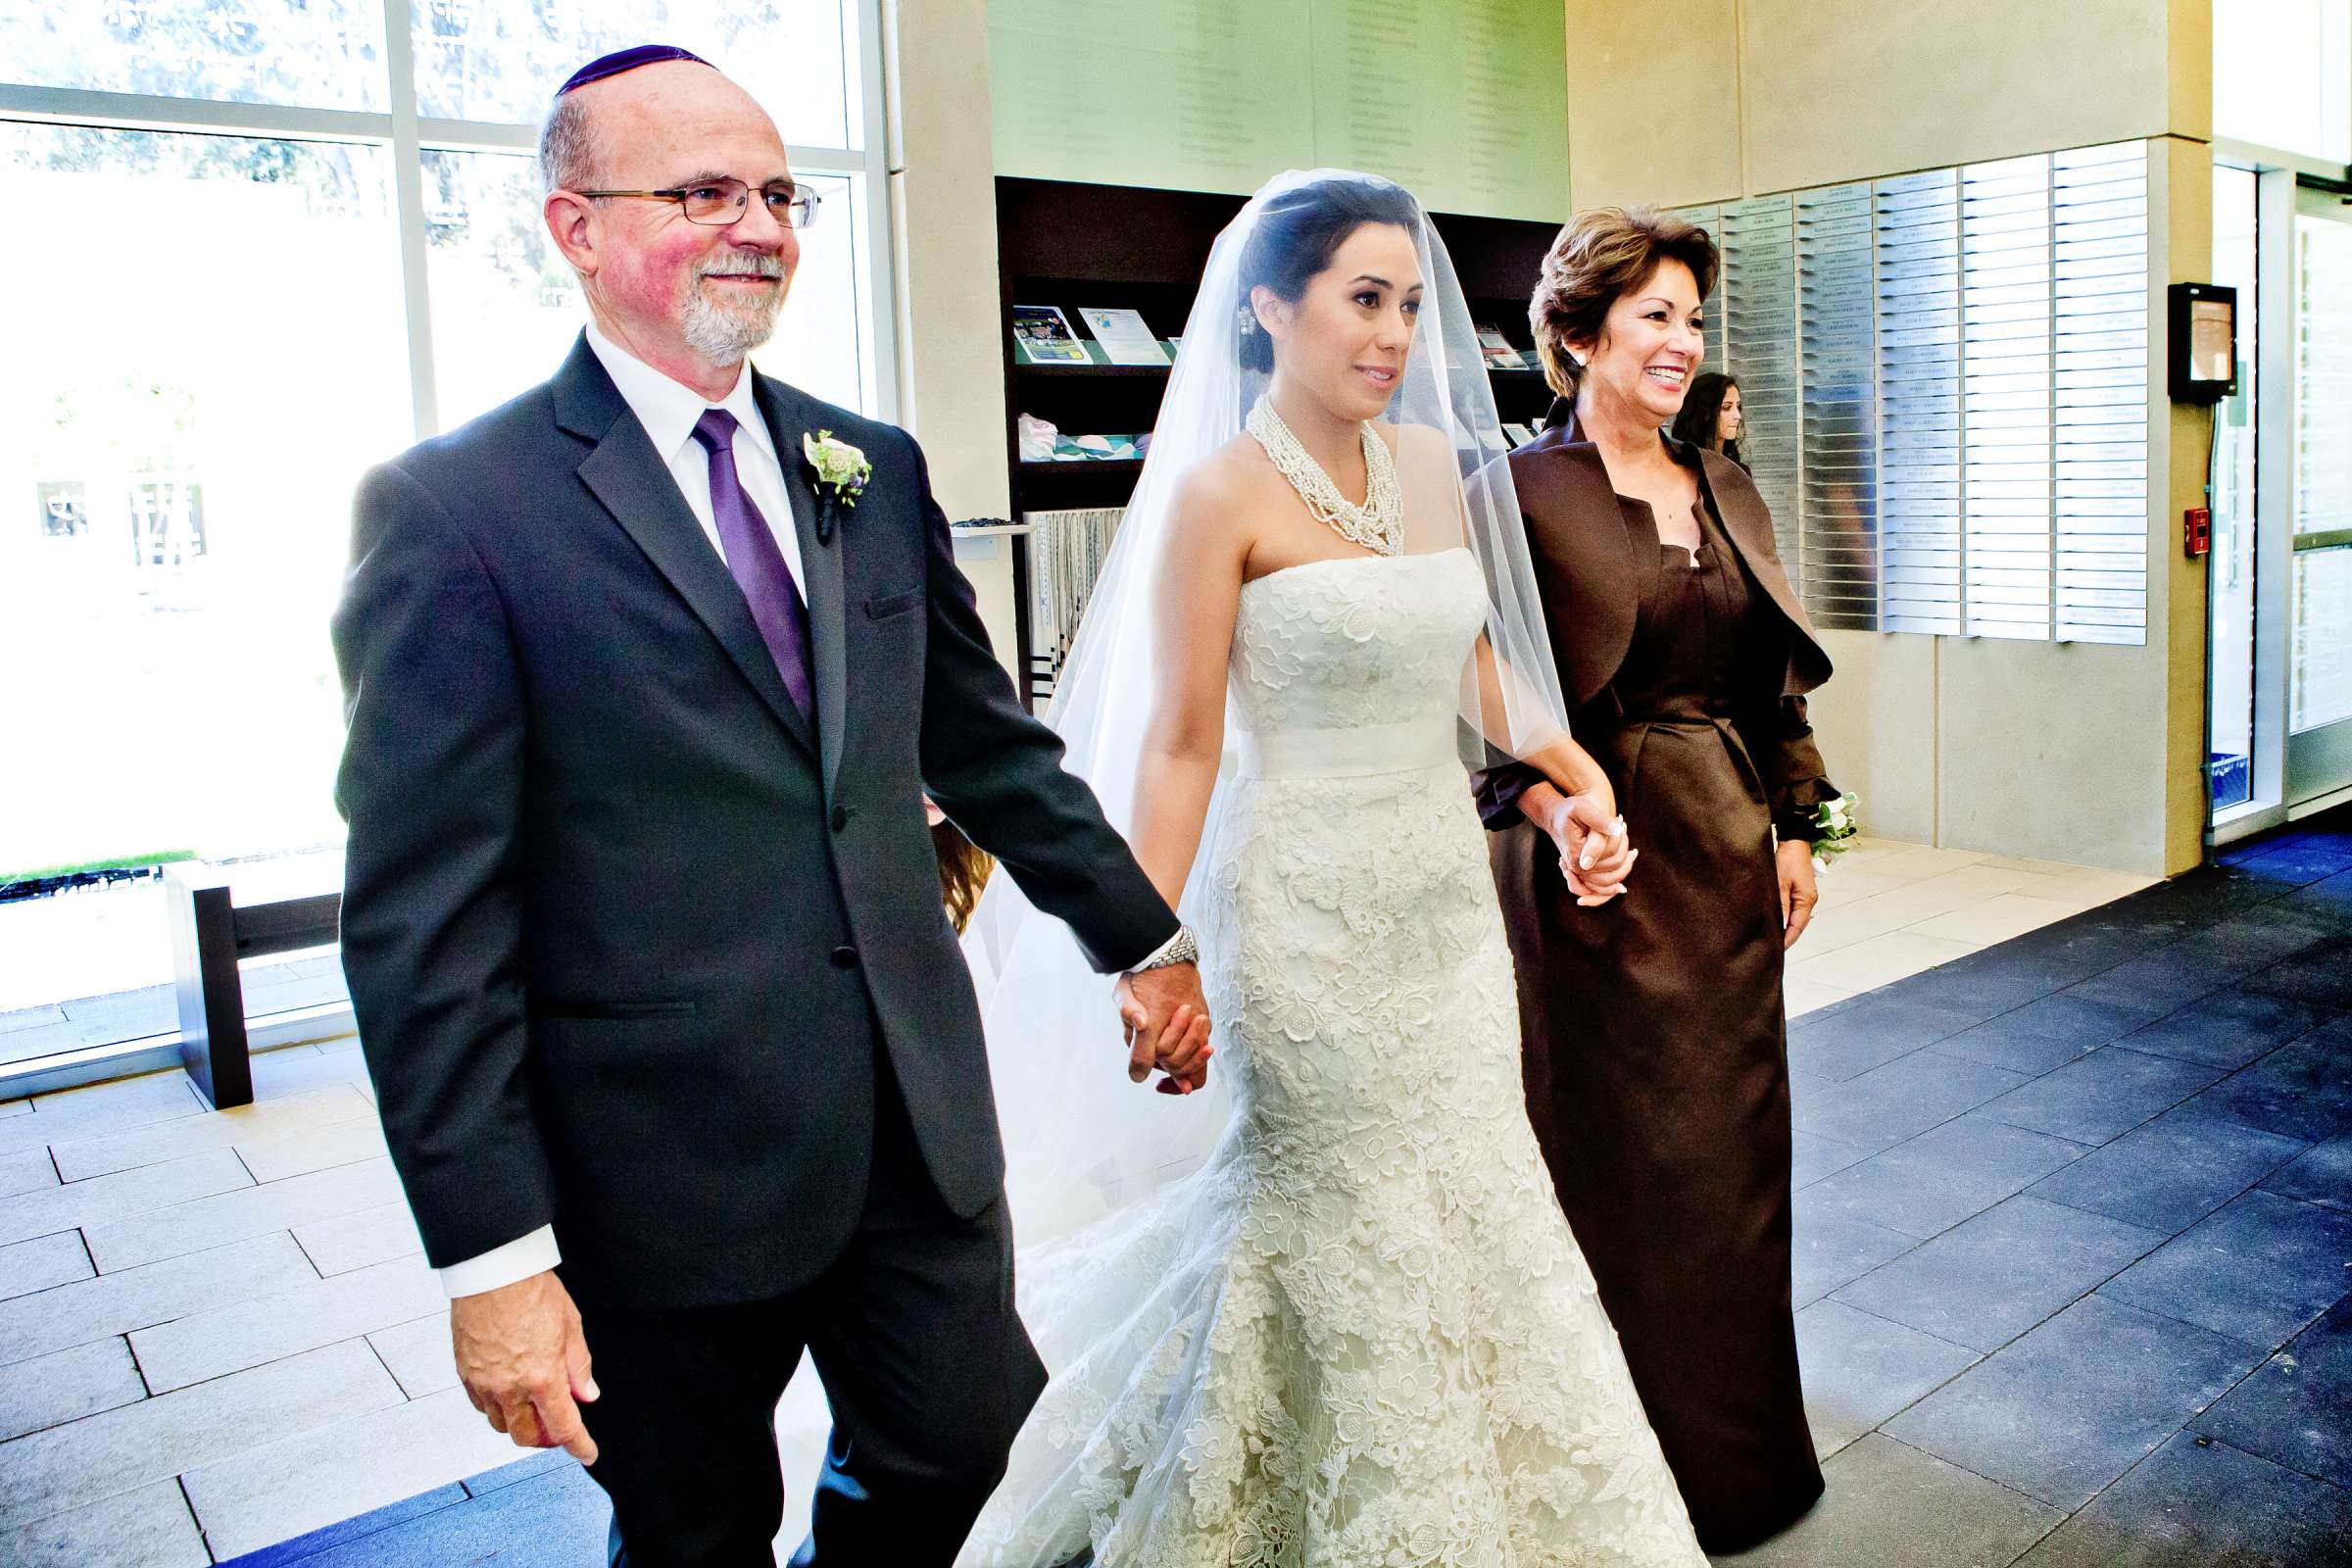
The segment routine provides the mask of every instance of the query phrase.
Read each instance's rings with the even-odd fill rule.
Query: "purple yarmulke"
[[[685,49],[669,45],[651,44],[636,46],[605,55],[580,68],[558,90],[555,96],[559,98],[584,85],[651,64],[669,61],[685,61],[709,66],[709,62]]]

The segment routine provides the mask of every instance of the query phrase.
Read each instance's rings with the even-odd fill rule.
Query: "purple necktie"
[[[767,522],[742,488],[732,446],[739,421],[729,412],[714,407],[706,411],[691,433],[709,454],[710,485],[713,514],[728,569],[744,595],[757,625],[794,702],[804,719],[814,722],[809,676],[809,631],[806,607],[795,579]]]

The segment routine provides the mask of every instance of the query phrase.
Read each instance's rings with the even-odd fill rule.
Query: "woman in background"
[[[1671,217],[1604,210],[1580,217],[1553,244],[1530,308],[1537,347],[1558,401],[1545,433],[1508,458],[1572,731],[1607,772],[1644,848],[1642,879],[1628,897],[1583,908],[1556,886],[1562,806],[1557,791],[1515,764],[1489,770],[1479,788],[1519,987],[1530,1111],[1554,1183],[1704,1547],[1735,1552],[1779,1531],[1808,1509],[1823,1488],[1801,1397],[1791,1306],[1790,1130],[1782,990],[1784,949],[1803,931],[1816,898],[1810,855],[1815,807],[1837,796],[1813,744],[1803,698],[1831,669],[1776,557],[1771,515],[1744,471],[1721,455],[1660,433],[1681,411],[1703,351],[1701,309],[1718,262],[1706,233]]]
[[[1681,412],[1674,420],[1671,433],[1675,439],[1723,456],[1746,470],[1749,466],[1738,446],[1744,429],[1741,393],[1736,378],[1724,372],[1708,371],[1690,382]]]

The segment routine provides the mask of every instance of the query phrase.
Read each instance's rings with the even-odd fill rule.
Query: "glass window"
[[[0,11],[0,76],[22,83],[135,94],[367,111],[383,111],[387,99],[381,0],[13,0]]]
[[[545,230],[536,163],[525,155],[427,152],[422,155],[439,422],[447,429],[486,412],[554,373],[587,317],[576,280]],[[855,408],[865,406],[861,322],[866,316],[859,180],[854,176],[803,175],[822,199],[818,222],[802,233],[802,259],[772,340],[753,356],[758,368],[829,402]]]
[[[787,381],[827,402],[854,409],[865,407],[861,322],[870,319],[860,262],[864,224],[862,180],[850,177],[797,175],[822,197],[819,221],[802,234],[802,257],[771,341],[752,356],[760,370]]]
[[[2352,528],[2352,364],[2345,361],[2345,346],[2352,343],[2352,223],[2305,215],[2296,219],[2298,312],[2297,316],[2295,426],[2296,454],[2296,533],[2328,532]]]
[[[883,151],[865,144],[860,52],[870,39],[877,0],[752,0],[725,8],[645,0],[23,0],[0,11],[0,209],[170,235],[166,268],[150,244],[26,243],[0,250],[0,285],[14,301],[0,410],[0,716],[17,766],[0,771],[0,1074],[12,1063],[176,1029],[161,885],[144,868],[183,855],[231,863],[237,887],[332,887],[344,831],[331,793],[344,728],[327,626],[347,564],[352,489],[365,469],[546,379],[586,317],[578,285],[544,229],[536,166],[509,127],[536,122],[561,77],[601,52],[655,37],[702,52],[766,102],[824,206],[762,369],[859,410],[888,405],[871,342],[890,277],[867,242]],[[246,975],[250,1012],[327,1001],[341,981],[332,958],[302,957]],[[403,227],[394,174],[421,173],[421,233]],[[414,83],[388,78],[393,26],[411,30]],[[63,106],[78,118],[130,123],[65,126],[8,119]],[[182,123],[197,99],[208,133],[143,128]],[[413,84],[422,124],[391,113]],[[413,381],[429,365],[431,398]]]
[[[2289,680],[2289,728],[2296,735],[2352,718],[2352,545],[2298,552],[2294,558],[2290,614],[2292,631]]]
[[[506,402],[555,371],[586,318],[576,278],[554,245],[541,215],[541,185],[534,159],[527,155],[424,152],[421,159],[439,422],[448,429]]]
[[[789,145],[856,149],[862,122],[854,18],[844,0],[760,0],[724,7],[668,0],[571,0],[559,7],[540,0],[412,0],[419,114],[429,117],[511,122],[537,122],[556,88],[579,66],[604,53],[652,40],[679,45],[710,61],[742,84],[768,109]]]
[[[400,298],[385,151],[363,146],[16,124],[0,126],[0,207],[17,212],[96,212],[172,240],[168,281],[152,246],[90,244],[0,247],[0,297],[44,303],[13,317],[0,414],[0,662],[5,731],[37,764],[0,769],[0,874],[176,851],[228,859],[341,841],[329,787],[343,728],[326,629],[347,550],[350,496],[359,473],[404,444],[411,426],[403,329],[379,302]]]
[[[2352,0],[2213,0],[2212,34],[2213,122],[2216,135],[2339,164],[2352,163]]]
[[[2296,218],[2297,280],[2295,530],[2297,536],[2352,530],[2352,366],[2346,366],[2343,347],[2352,341],[2352,223],[2303,213]],[[2300,550],[2295,556],[2290,608],[2289,730],[2296,735],[2352,717],[2352,547]]]

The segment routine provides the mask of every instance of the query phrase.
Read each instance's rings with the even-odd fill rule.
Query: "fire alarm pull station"
[[[2189,558],[2201,558],[2209,555],[2211,547],[2211,511],[2201,507],[2184,511],[2184,551]]]

